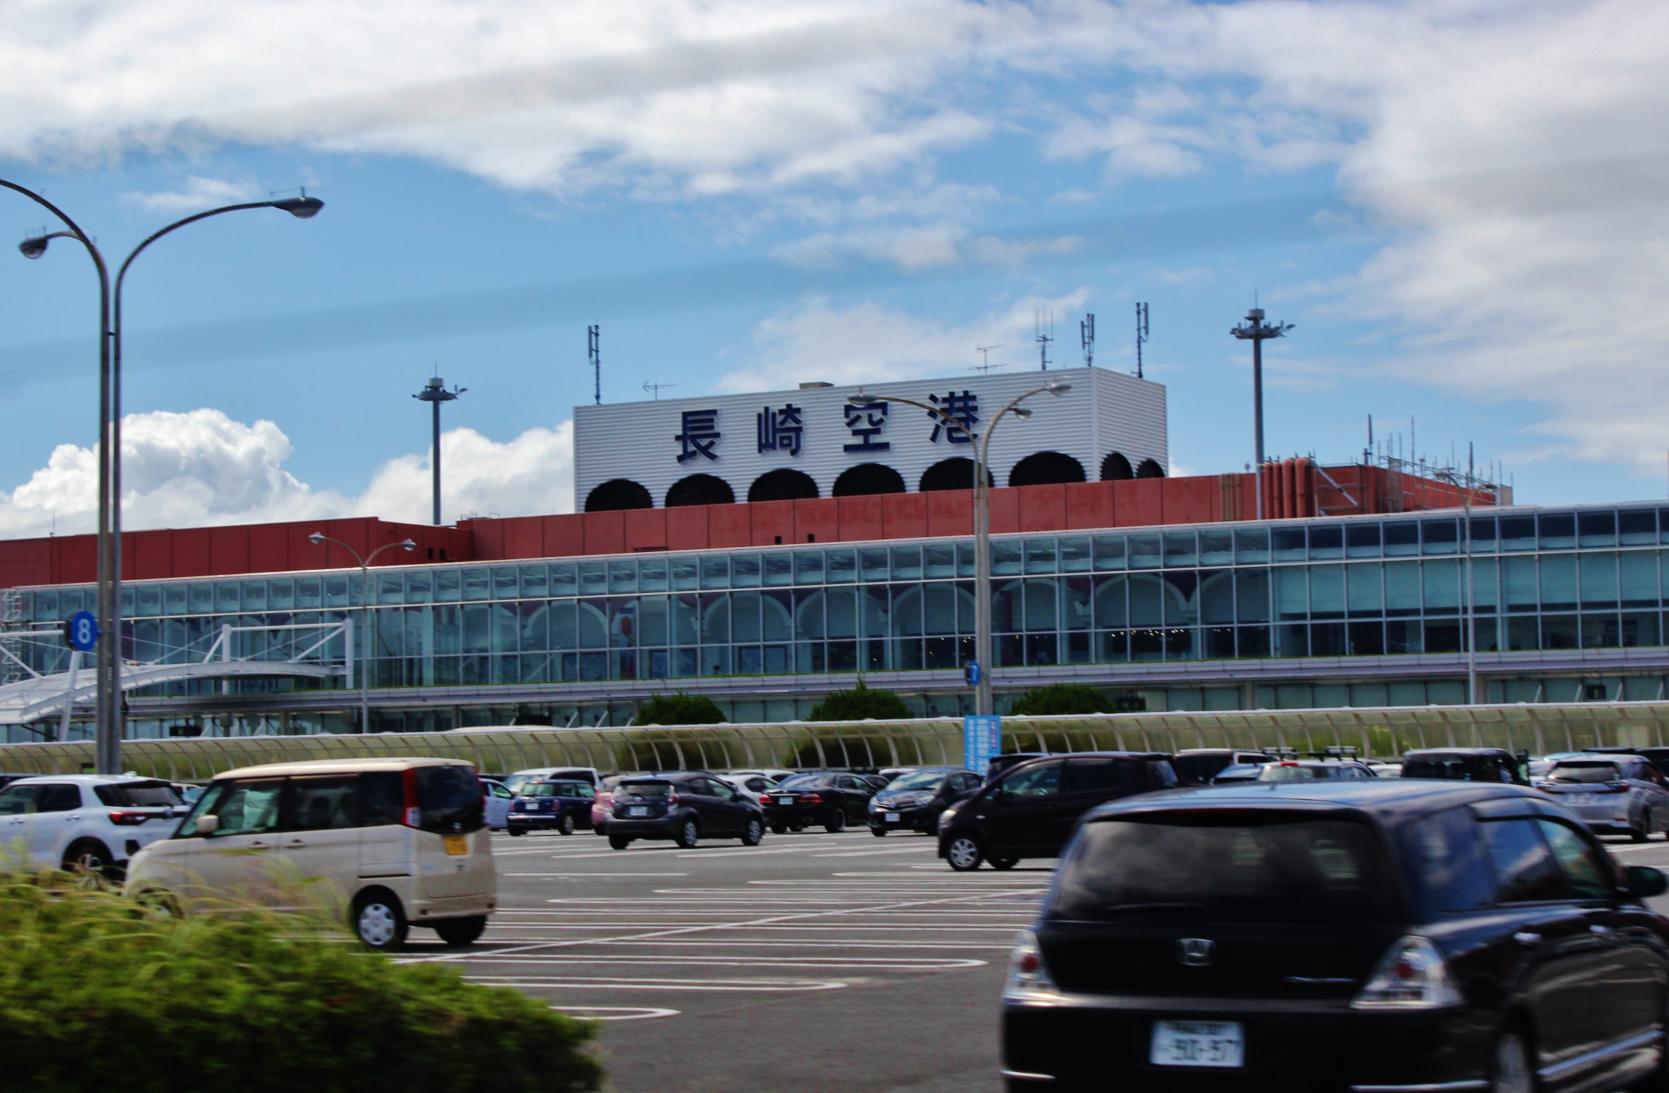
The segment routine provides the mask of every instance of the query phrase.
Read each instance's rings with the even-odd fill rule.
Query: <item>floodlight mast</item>
[[[1253,348],[1255,479],[1255,519],[1262,520],[1264,515],[1263,476],[1265,459],[1263,435],[1262,360],[1261,344],[1264,340],[1281,337],[1294,328],[1294,323],[1264,323],[1265,311],[1259,307],[1254,307],[1247,312],[1246,322],[1231,329],[1230,333],[1239,340],[1251,340]]]

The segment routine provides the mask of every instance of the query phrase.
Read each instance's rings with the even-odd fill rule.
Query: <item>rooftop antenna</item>
[[[1136,332],[1135,341],[1137,366],[1136,371],[1137,378],[1144,378],[1143,363],[1143,346],[1148,340],[1149,333],[1148,312],[1148,303],[1139,301],[1135,306],[1136,318]]]
[[[1255,306],[1247,312],[1246,322],[1231,329],[1231,335],[1241,340],[1251,340],[1253,348],[1255,462],[1255,501],[1256,519],[1263,520],[1263,497],[1262,482],[1264,461],[1262,387],[1262,342],[1267,339],[1283,337],[1293,324],[1264,322],[1265,312],[1261,307]]]
[[[1363,463],[1372,463],[1372,454],[1374,447],[1373,418],[1371,412],[1367,416],[1367,441],[1363,455]]]
[[[1036,329],[1036,340],[1040,349],[1041,370],[1047,371],[1049,364],[1049,344],[1054,342],[1052,309],[1047,310],[1039,309],[1034,312],[1034,321]],[[1048,327],[1045,334],[1045,323]]]
[[[1080,323],[1081,341],[1085,368],[1093,367],[1095,332],[1095,317],[1093,313],[1086,313],[1085,317]]]
[[[600,371],[601,367],[600,356],[600,325],[593,324],[588,326],[588,359],[594,371],[594,403],[600,405]]]
[[[658,401],[658,393],[660,389],[671,388],[677,386],[676,384],[645,381],[642,385],[644,391],[652,394],[654,400]]]
[[[974,347],[981,356],[981,365],[974,366],[972,370],[987,374],[993,369],[1005,367],[1005,363],[999,363],[994,365],[989,362],[989,354],[992,350],[1001,348],[1001,345],[984,345]]]
[[[433,414],[432,436],[433,450],[432,471],[433,525],[441,526],[441,439],[440,410],[442,403],[454,400],[466,392],[468,388],[456,387],[450,391],[445,390],[443,378],[431,377],[424,389],[411,397],[431,403]]]

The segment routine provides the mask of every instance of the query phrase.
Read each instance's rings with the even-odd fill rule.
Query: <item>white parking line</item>
[[[655,990],[701,992],[797,993],[844,989],[849,984],[839,981],[818,980],[764,979],[633,979],[621,977],[466,976],[467,981],[491,985],[542,988],[580,988],[590,990]]]
[[[627,1021],[677,1016],[682,1012],[676,1009],[652,1007],[596,1006],[577,1006],[552,1004],[550,1008],[577,1018],[598,1021]]]
[[[802,968],[852,970],[934,971],[985,966],[987,961],[970,958],[936,957],[895,958],[876,956],[865,957],[809,956],[791,957],[769,956],[702,956],[657,954],[649,955],[628,955],[616,954],[603,958],[609,966],[636,964],[660,966],[713,966],[734,969],[754,967],[769,968]],[[558,965],[567,964],[597,964],[600,958],[595,956],[545,954],[523,957],[485,957],[476,959],[472,964]]]
[[[689,876],[689,872],[658,872],[654,873],[632,872],[556,872],[522,873],[502,873],[501,876],[517,878],[589,878],[593,877],[604,878],[632,878],[677,877]]]

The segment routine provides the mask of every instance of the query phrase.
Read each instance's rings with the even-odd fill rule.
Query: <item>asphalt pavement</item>
[[[1012,937],[1031,920],[1054,863],[1025,863],[1010,872],[954,873],[935,856],[935,840],[909,832],[877,838],[862,828],[835,834],[813,832],[770,835],[755,849],[727,839],[684,850],[669,843],[636,843],[621,852],[589,833],[494,836],[501,908],[481,941],[467,950],[445,950],[428,931],[415,930],[404,960],[448,962],[475,982],[517,987],[568,1013],[602,1021],[601,1052],[613,1090],[837,1089],[957,1092],[999,1090],[998,1003]]]

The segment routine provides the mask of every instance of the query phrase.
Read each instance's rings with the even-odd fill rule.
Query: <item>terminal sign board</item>
[[[1001,752],[1001,717],[997,715],[965,715],[964,720],[964,767],[983,774],[990,759]]]

